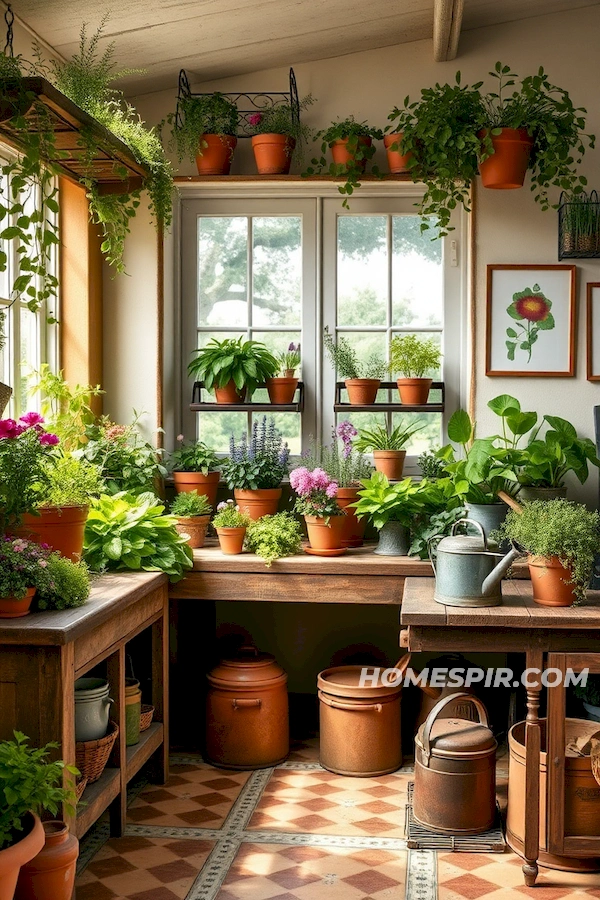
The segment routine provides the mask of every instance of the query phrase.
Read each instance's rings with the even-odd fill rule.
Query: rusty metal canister
[[[401,695],[402,683],[396,686],[385,685],[378,679],[376,683],[363,686],[359,684],[363,667],[357,664],[326,669],[318,675],[318,690],[320,717],[320,762],[323,767],[338,774],[365,777],[380,775],[393,772],[401,766],[402,760],[401,735]]]
[[[268,767],[284,761],[289,752],[289,712],[286,674],[271,655],[259,652],[255,647],[243,647],[234,658],[222,660],[208,675],[209,687],[206,716],[206,759],[217,766],[239,769],[252,769]]]
[[[459,699],[460,694],[452,694],[442,699],[435,705],[418,731],[415,741],[415,778],[413,800],[413,816],[418,823],[433,831],[456,834],[476,834],[488,830],[494,822],[496,806],[495,795],[495,763],[497,743],[489,727],[485,707],[477,697],[463,693],[478,710],[479,723],[463,719],[440,718],[439,714],[445,706]]]

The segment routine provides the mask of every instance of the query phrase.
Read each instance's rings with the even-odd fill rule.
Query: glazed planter
[[[53,820],[42,823],[46,843],[36,856],[22,867],[18,879],[15,900],[71,900],[73,892],[76,872],[76,863],[79,853],[79,843],[77,837],[70,833],[68,826],[64,821]]]
[[[21,837],[15,843],[0,851],[0,900],[13,900],[20,869],[40,852],[44,846],[45,840],[45,833],[39,817],[30,811],[26,817],[25,831],[21,833]]]
[[[260,489],[252,490],[234,489],[234,496],[237,504],[240,508],[241,512],[247,514],[252,520],[256,520],[266,515],[274,515],[277,511],[282,492],[281,488],[274,489]]]
[[[345,532],[345,515],[331,516],[327,524],[325,519],[320,517],[304,515],[304,518],[306,523],[309,541],[311,549],[316,550],[334,550],[343,548],[343,540]]]
[[[397,383],[401,403],[405,405],[424,405],[427,403],[430,389],[432,384],[432,379],[428,378],[398,378]]]
[[[85,506],[40,507],[38,511],[40,515],[24,514],[21,527],[15,530],[15,534],[37,543],[45,543],[75,563],[81,559],[83,548],[85,525],[88,517],[89,507]]]
[[[240,389],[237,388],[234,381],[230,380],[227,384],[222,387],[214,387],[216,402],[220,404],[237,404],[245,402],[247,390],[245,386]]]
[[[379,532],[379,542],[373,553],[378,555],[391,556],[407,556],[409,547],[409,534],[408,529],[399,522],[388,521]]]
[[[406,454],[406,450],[373,450],[373,457],[376,470],[385,474],[389,481],[394,481],[401,480],[403,475],[403,470]]]
[[[177,517],[176,529],[179,534],[187,535],[187,543],[193,549],[198,549],[203,547],[205,543],[206,532],[210,521],[210,515],[202,515],[204,516],[182,517]]]
[[[561,498],[566,498],[567,492],[567,487],[548,487],[522,486],[519,492],[518,499],[521,503],[536,500],[551,500]]]
[[[287,135],[272,133],[267,133],[252,136],[252,146],[258,174],[264,175],[275,174],[289,174],[292,156],[296,143],[295,139]]]
[[[141,701],[142,697],[139,681],[132,677],[125,678],[125,709],[126,731],[126,746],[131,746],[139,744],[140,734]]]
[[[32,587],[27,589],[25,596],[21,598],[8,597],[0,598],[0,618],[13,618],[22,617],[29,614],[31,605],[36,589]]]
[[[75,715],[75,738],[77,742],[86,742],[99,740],[105,737],[108,729],[110,708],[113,701],[109,698],[110,686],[106,678],[93,677],[89,676],[77,679],[75,683],[74,701]]]
[[[243,546],[246,533],[246,527],[235,527],[223,528],[217,527],[216,529],[219,541],[221,552],[226,555],[237,555],[243,553]]]
[[[296,390],[298,383],[298,379],[294,377],[287,377],[281,377],[271,378],[266,380],[266,386],[271,404],[289,404],[293,403]]]
[[[237,144],[237,137],[230,135],[202,134],[200,140],[208,145],[202,149],[202,154],[196,155],[196,164],[199,175],[229,175],[233,153]]]
[[[349,506],[360,499],[358,493],[361,487],[346,487],[344,488],[339,488],[336,497],[337,505],[345,512],[343,527],[342,546],[347,547],[359,547],[363,545],[364,541],[364,537],[367,521],[367,517],[357,518],[356,511]]]
[[[367,159],[356,161],[354,153],[349,152],[347,146],[348,142],[348,138],[343,138],[335,141],[331,147],[331,152],[334,163],[348,169],[351,164],[355,166],[360,172],[365,172]],[[368,147],[372,146],[372,138],[367,136],[358,136],[358,145],[362,145]]]
[[[391,147],[396,144],[399,146],[404,134],[401,132],[384,136],[384,145],[386,149],[388,165],[389,170],[391,174],[398,174],[405,173],[409,171],[408,163],[413,153],[402,154],[400,149],[392,150]]]
[[[370,405],[375,403],[377,394],[380,384],[380,380],[376,379],[346,379],[344,383],[347,390],[349,403],[353,405]]]
[[[564,582],[572,576],[569,569],[564,566],[556,556],[546,557],[529,555],[527,560],[531,579],[534,601],[540,605],[550,607],[567,607],[572,605],[576,598],[573,584]]]
[[[195,491],[200,495],[206,496],[212,507],[215,507],[220,476],[220,472],[210,472],[206,475],[200,472],[182,472],[174,471],[173,476],[175,489],[177,493],[191,492]]]
[[[492,189],[516,189],[523,186],[533,143],[533,138],[528,135],[527,129],[519,129],[503,128],[500,134],[490,136],[495,152],[484,161],[480,163],[479,168],[483,186]],[[485,131],[480,131],[477,136],[483,137]]]

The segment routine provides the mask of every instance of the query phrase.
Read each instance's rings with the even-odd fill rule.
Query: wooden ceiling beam
[[[434,18],[433,31],[434,61],[441,62],[454,59],[457,55],[464,8],[464,0],[434,0]]]

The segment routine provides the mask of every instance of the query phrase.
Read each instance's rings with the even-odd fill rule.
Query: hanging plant
[[[344,196],[343,207],[349,209],[348,199],[361,185],[360,179],[364,175],[367,162],[375,155],[375,148],[372,143],[374,139],[383,140],[383,130],[369,126],[366,122],[358,122],[351,116],[344,120],[333,122],[327,129],[317,132],[314,137],[321,140],[321,157],[313,158],[310,167],[301,175],[308,176],[325,173],[333,177],[345,176],[345,183],[338,187],[338,192]],[[379,177],[381,174],[377,166],[372,166],[371,174]],[[329,165],[326,156],[328,148],[332,154],[333,160]]]

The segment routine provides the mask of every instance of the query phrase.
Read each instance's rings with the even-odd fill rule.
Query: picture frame
[[[486,323],[486,376],[549,377],[575,377],[576,307],[576,266],[556,264],[540,265],[505,264],[487,266]]]
[[[586,347],[587,369],[587,380],[591,382],[600,382],[600,282],[588,282],[586,288]]]

